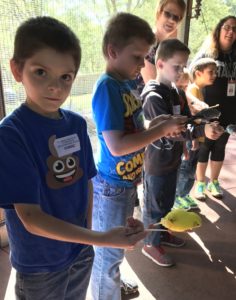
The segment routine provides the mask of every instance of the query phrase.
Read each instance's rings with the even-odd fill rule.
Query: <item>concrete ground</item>
[[[141,242],[134,251],[126,252],[126,258],[122,266],[122,270],[127,276],[137,280],[139,287],[139,295],[134,295],[135,299],[150,300],[156,299],[165,300],[209,300],[236,299],[236,188],[236,138],[231,138],[227,146],[226,158],[220,176],[220,180],[225,195],[223,200],[218,200],[210,196],[205,203],[199,202],[199,212],[203,220],[203,226],[191,233],[180,233],[179,236],[186,239],[187,243],[182,249],[165,248],[176,261],[176,265],[170,268],[166,268],[160,267],[152,262],[141,253]],[[10,270],[10,266],[8,256],[8,248],[0,249],[0,300],[3,300],[8,284],[9,296],[4,300],[14,300],[11,295],[14,288],[14,282],[9,282]],[[136,209],[136,215],[140,216],[140,211]],[[131,297],[123,297],[123,300],[127,299],[131,299]]]
[[[201,215],[203,222],[202,226],[191,233],[179,233],[178,236],[186,239],[187,243],[183,248],[176,249],[165,246],[166,251],[174,258],[176,265],[170,268],[161,267],[155,264],[141,253],[142,243],[133,251],[126,253],[126,259],[122,267],[124,272],[138,281],[140,294],[135,299],[150,300],[154,299],[167,300],[211,300],[236,299],[236,138],[230,138],[227,147],[226,156],[220,176],[220,182],[223,188],[224,194],[224,199],[218,200],[208,194],[208,198],[205,203],[199,201],[199,214]],[[130,299],[126,297],[122,299]]]

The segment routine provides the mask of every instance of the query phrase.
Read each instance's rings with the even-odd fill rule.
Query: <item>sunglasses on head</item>
[[[232,26],[227,24],[225,24],[221,27],[226,31],[230,31],[231,29],[235,34],[236,32],[236,26]]]
[[[165,17],[169,19],[171,19],[177,23],[180,22],[181,18],[180,16],[173,14],[168,11],[163,10],[165,11],[163,11]]]

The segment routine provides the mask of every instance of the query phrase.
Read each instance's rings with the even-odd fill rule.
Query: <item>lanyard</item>
[[[228,71],[229,76],[226,77],[228,77],[228,81],[233,81],[236,77],[236,73],[235,75],[236,69],[236,65],[234,68],[234,63],[235,63],[232,58],[231,53],[233,52],[226,54],[224,54],[224,60],[225,66]]]

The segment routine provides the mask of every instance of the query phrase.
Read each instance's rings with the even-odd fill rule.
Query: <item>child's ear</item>
[[[159,59],[158,59],[156,63],[157,68],[162,69],[163,67],[163,61]]]
[[[19,66],[20,65],[16,63],[15,60],[11,59],[10,61],[10,65],[11,71],[14,77],[17,82],[21,82],[22,80],[22,72]]]
[[[202,72],[200,70],[196,70],[195,73],[195,77],[196,77],[199,76],[197,77],[201,76]]]
[[[113,45],[112,44],[108,44],[107,48],[107,52],[109,57],[114,59],[117,58],[117,51]]]

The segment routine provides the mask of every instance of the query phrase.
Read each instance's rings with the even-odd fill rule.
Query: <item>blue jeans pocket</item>
[[[123,187],[121,187],[113,186],[107,183],[104,187],[103,194],[104,196],[109,197],[116,197],[122,195],[123,191],[124,193],[125,188]]]
[[[125,187],[115,185],[105,181],[99,174],[93,179],[94,191],[95,194],[99,194],[103,197],[105,197],[109,198],[122,196],[122,195],[125,191]]]

